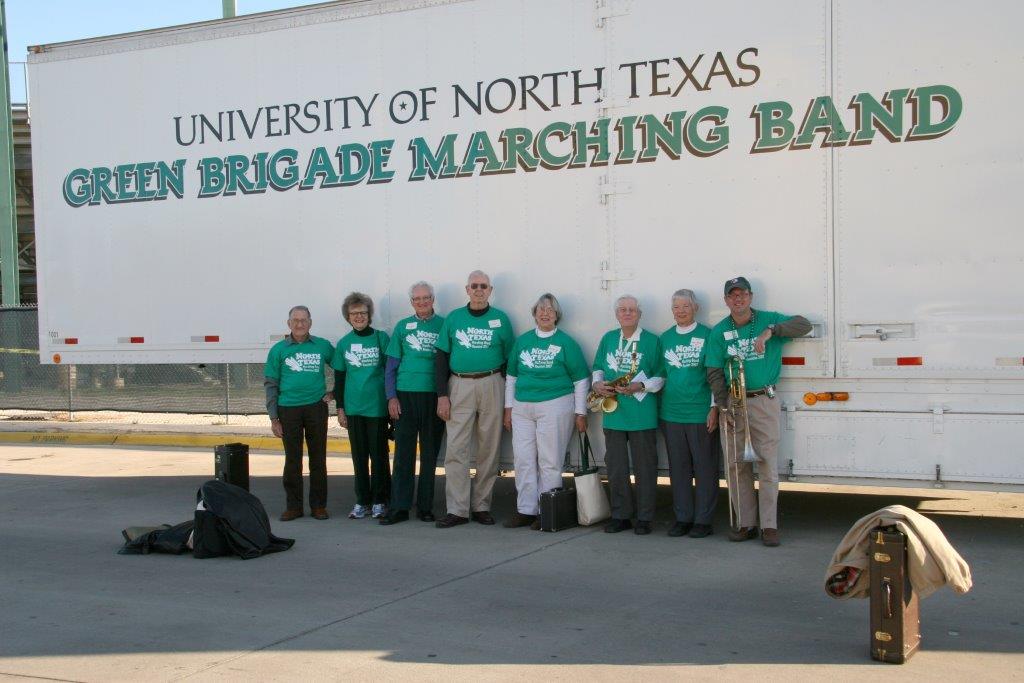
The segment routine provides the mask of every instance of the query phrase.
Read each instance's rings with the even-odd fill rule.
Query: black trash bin
[[[215,446],[215,479],[234,485],[249,491],[249,445],[242,443],[233,443]]]

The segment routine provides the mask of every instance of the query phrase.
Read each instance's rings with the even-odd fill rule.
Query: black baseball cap
[[[733,289],[739,288],[748,291],[753,291],[749,282],[744,276],[739,276],[726,281],[724,287],[724,294],[728,295]]]

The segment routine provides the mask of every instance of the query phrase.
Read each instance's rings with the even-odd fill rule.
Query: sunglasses
[[[485,283],[472,283],[467,286],[473,290],[481,289],[485,290],[490,288],[490,285]]]

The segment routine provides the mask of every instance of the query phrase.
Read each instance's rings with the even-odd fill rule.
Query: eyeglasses
[[[433,296],[422,296],[418,297],[411,297],[411,301],[415,303],[420,303],[429,302],[433,300]]]
[[[297,319],[291,318],[293,319],[289,319],[289,322],[296,325],[307,325],[311,324],[311,319]]]
[[[363,310],[359,311],[349,310],[349,317],[364,317],[368,316],[368,310]]]
[[[473,290],[481,289],[484,290],[489,289],[491,286],[485,283],[472,283],[467,286]]]

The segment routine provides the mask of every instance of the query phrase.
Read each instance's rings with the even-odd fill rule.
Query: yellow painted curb
[[[145,432],[111,433],[58,431],[42,432],[14,432],[0,431],[0,443],[28,443],[76,445],[161,446],[187,448],[208,448],[227,443],[243,443],[256,450],[283,451],[282,441],[275,437],[232,434],[208,434]],[[350,453],[350,441],[346,438],[329,438],[327,446],[328,453]]]

